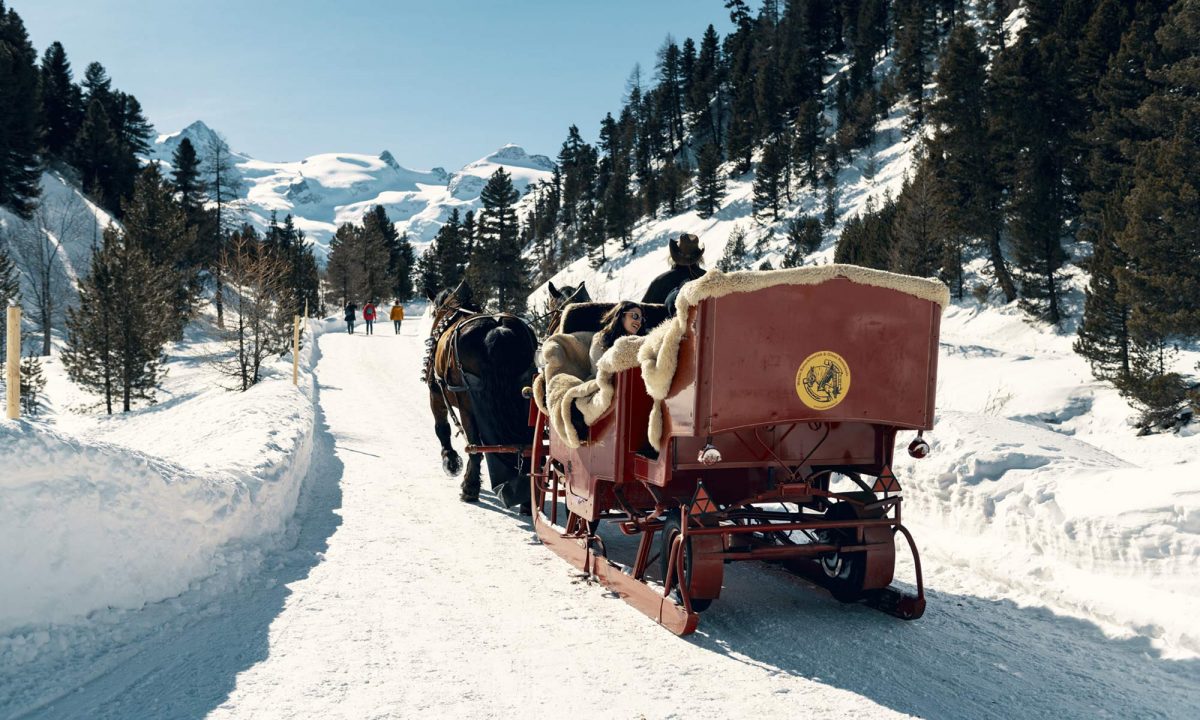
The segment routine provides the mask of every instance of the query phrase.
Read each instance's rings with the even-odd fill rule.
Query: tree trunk
[[[996,276],[1007,302],[1011,302],[1017,298],[1017,292],[1013,279],[1008,269],[1002,253],[1000,241],[1000,227],[997,223],[988,239],[989,258]]]

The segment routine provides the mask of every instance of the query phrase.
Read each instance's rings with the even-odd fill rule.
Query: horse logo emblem
[[[826,410],[837,406],[844,398],[850,388],[851,376],[849,365],[842,356],[831,351],[818,351],[807,357],[800,366],[797,372],[795,383],[797,394],[805,405],[816,410]]]

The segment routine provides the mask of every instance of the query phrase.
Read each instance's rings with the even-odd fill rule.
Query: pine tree
[[[1,237],[0,239],[0,310],[5,311],[10,303],[19,300],[20,288],[20,280],[15,263],[8,254]],[[5,351],[7,338],[7,333],[0,333],[0,360],[6,357]]]
[[[702,149],[699,157],[696,181],[697,210],[700,217],[706,219],[715,214],[724,197],[726,181],[719,171],[721,162],[720,148],[714,143],[708,143]]]
[[[897,75],[897,82],[912,106],[905,125],[910,130],[924,123],[925,108],[924,86],[928,79],[928,65],[932,42],[928,13],[929,4],[921,0],[905,0],[896,4],[897,28],[895,32]]]
[[[1094,376],[1099,379],[1114,381],[1121,385],[1129,381],[1131,370],[1131,340],[1129,330],[1130,306],[1121,300],[1116,279],[1116,268],[1124,266],[1126,260],[1120,250],[1110,238],[1103,236],[1093,246],[1092,256],[1087,263],[1090,279],[1086,293],[1083,319],[1080,324],[1074,350],[1089,361]]]
[[[787,230],[788,246],[780,267],[789,268],[802,266],[806,257],[819,249],[824,237],[824,230],[820,219],[811,215],[793,219],[788,223]]]
[[[519,239],[519,226],[513,206],[519,198],[508,173],[501,166],[489,179],[480,196],[483,208],[480,214],[478,229],[478,246],[471,259],[472,287],[477,298],[484,302],[494,300],[499,311],[519,313],[524,311],[528,294],[528,272]]]
[[[787,150],[780,141],[770,141],[764,148],[761,161],[756,171],[753,185],[754,193],[753,204],[756,215],[769,212],[770,219],[774,220],[778,218],[782,190],[786,181],[783,176],[787,154]]]
[[[337,307],[343,307],[356,297],[356,291],[360,283],[359,274],[359,266],[354,257],[361,252],[361,232],[358,227],[351,223],[345,223],[338,228],[330,242],[326,268],[326,277],[333,297],[337,298]]]
[[[201,177],[201,163],[194,146],[189,138],[184,138],[172,154],[172,181],[190,226],[197,227],[203,213],[205,200],[204,183]]]
[[[717,269],[723,272],[729,272],[747,269],[749,265],[749,253],[746,244],[746,232],[739,226],[735,226],[728,237],[722,258],[717,262]]]
[[[898,208],[896,201],[889,198],[879,210],[875,211],[869,203],[866,212],[847,221],[844,226],[836,247],[834,259],[836,263],[852,264],[886,270],[890,267],[893,238],[892,232]]]
[[[406,232],[399,237],[399,250],[398,259],[394,276],[394,287],[395,299],[402,303],[410,301],[414,295],[414,281],[416,261],[414,249]]]
[[[0,0],[0,207],[8,208],[20,217],[30,217],[40,192],[40,161],[37,155],[40,144],[38,81],[35,52],[21,19],[14,10],[5,10],[4,3]]]
[[[455,288],[465,276],[471,257],[466,240],[458,209],[454,208],[447,220],[439,230],[429,251],[432,262],[432,267],[440,285],[434,289]]]
[[[41,103],[40,123],[43,129],[43,146],[48,155],[65,160],[83,121],[84,109],[81,91],[73,82],[71,67],[62,44],[56,41],[48,47],[42,57],[40,69],[39,88]]]
[[[1150,73],[1155,88],[1138,110],[1138,118],[1152,135],[1137,148],[1129,192],[1124,201],[1126,223],[1117,236],[1117,243],[1129,260],[1118,272],[1118,281],[1132,308],[1130,326],[1134,336],[1151,338],[1200,337],[1200,177],[1195,170],[1200,167],[1200,66],[1196,62],[1195,48],[1200,46],[1200,5],[1183,0],[1174,3],[1156,35],[1162,50],[1163,67]]]
[[[152,400],[158,381],[163,346],[173,328],[162,308],[170,305],[174,289],[137,244],[125,242],[116,228],[111,226],[105,230],[101,249],[93,255],[90,274],[80,284],[79,306],[68,309],[67,323],[68,335],[62,358],[68,376],[85,389],[103,395],[107,413],[112,414],[114,399],[120,399],[124,411],[130,411],[134,399]]]
[[[952,238],[972,238],[984,245],[992,271],[1007,301],[1016,300],[1017,290],[1001,247],[1003,227],[1002,199],[1003,189],[996,177],[997,155],[1006,155],[997,148],[998,142],[992,131],[992,109],[985,91],[988,86],[987,61],[974,30],[967,23],[957,27],[951,35],[936,76],[938,90],[936,98],[929,106],[929,118],[935,130],[929,145],[929,159],[934,165],[939,187],[951,221],[950,234]]]
[[[894,272],[925,277],[933,276],[941,270],[941,262],[944,258],[944,244],[947,234],[948,222],[946,209],[934,187],[935,180],[927,172],[919,172],[913,182],[905,184],[897,201],[897,209],[892,232],[892,244],[889,251],[889,269]]]
[[[20,362],[20,400],[21,412],[28,416],[36,416],[44,407],[42,396],[46,383],[41,360],[33,354],[29,354]]]
[[[124,205],[125,242],[140,249],[161,274],[161,279],[173,287],[170,309],[163,308],[159,311],[169,315],[173,338],[181,339],[185,325],[194,313],[196,303],[197,269],[191,264],[196,242],[196,229],[188,226],[183,207],[175,200],[173,190],[162,177],[157,164],[151,164],[139,175],[131,200]]]

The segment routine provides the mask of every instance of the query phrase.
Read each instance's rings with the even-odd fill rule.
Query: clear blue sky
[[[321,152],[377,153],[389,148],[401,164],[418,170],[440,165],[452,171],[511,141],[534,153],[555,155],[573,122],[593,141],[605,112],[618,112],[628,74],[639,61],[647,80],[652,79],[655,52],[669,33],[680,43],[689,36],[698,41],[709,22],[724,36],[732,27],[720,0],[340,0],[7,0],[24,19],[39,54],[54,40],[63,42],[78,82],[87,64],[96,59],[108,69],[116,87],[136,95],[159,132],[173,132],[199,118],[225,135],[233,148],[264,160],[295,160]]]

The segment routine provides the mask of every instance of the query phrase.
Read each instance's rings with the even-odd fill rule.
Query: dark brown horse
[[[567,305],[575,303],[584,303],[591,302],[592,298],[588,292],[585,283],[573,287],[565,285],[558,289],[551,281],[548,285],[548,291],[551,297],[547,316],[548,320],[547,329],[547,336],[558,332],[562,315]]]
[[[522,389],[531,382],[537,340],[531,328],[520,318],[506,313],[486,314],[472,303],[470,287],[464,282],[453,290],[442,291],[433,300],[433,324],[423,377],[428,386],[436,433],[442,447],[443,468],[452,478],[462,470],[462,461],[451,443],[450,420],[454,421],[469,444],[477,446],[528,446],[532,440],[532,430],[528,425],[528,401],[522,397]],[[505,507],[528,504],[530,487],[522,454],[489,452],[486,459],[492,489]],[[459,498],[466,502],[478,501],[480,488],[480,454],[470,452]]]

